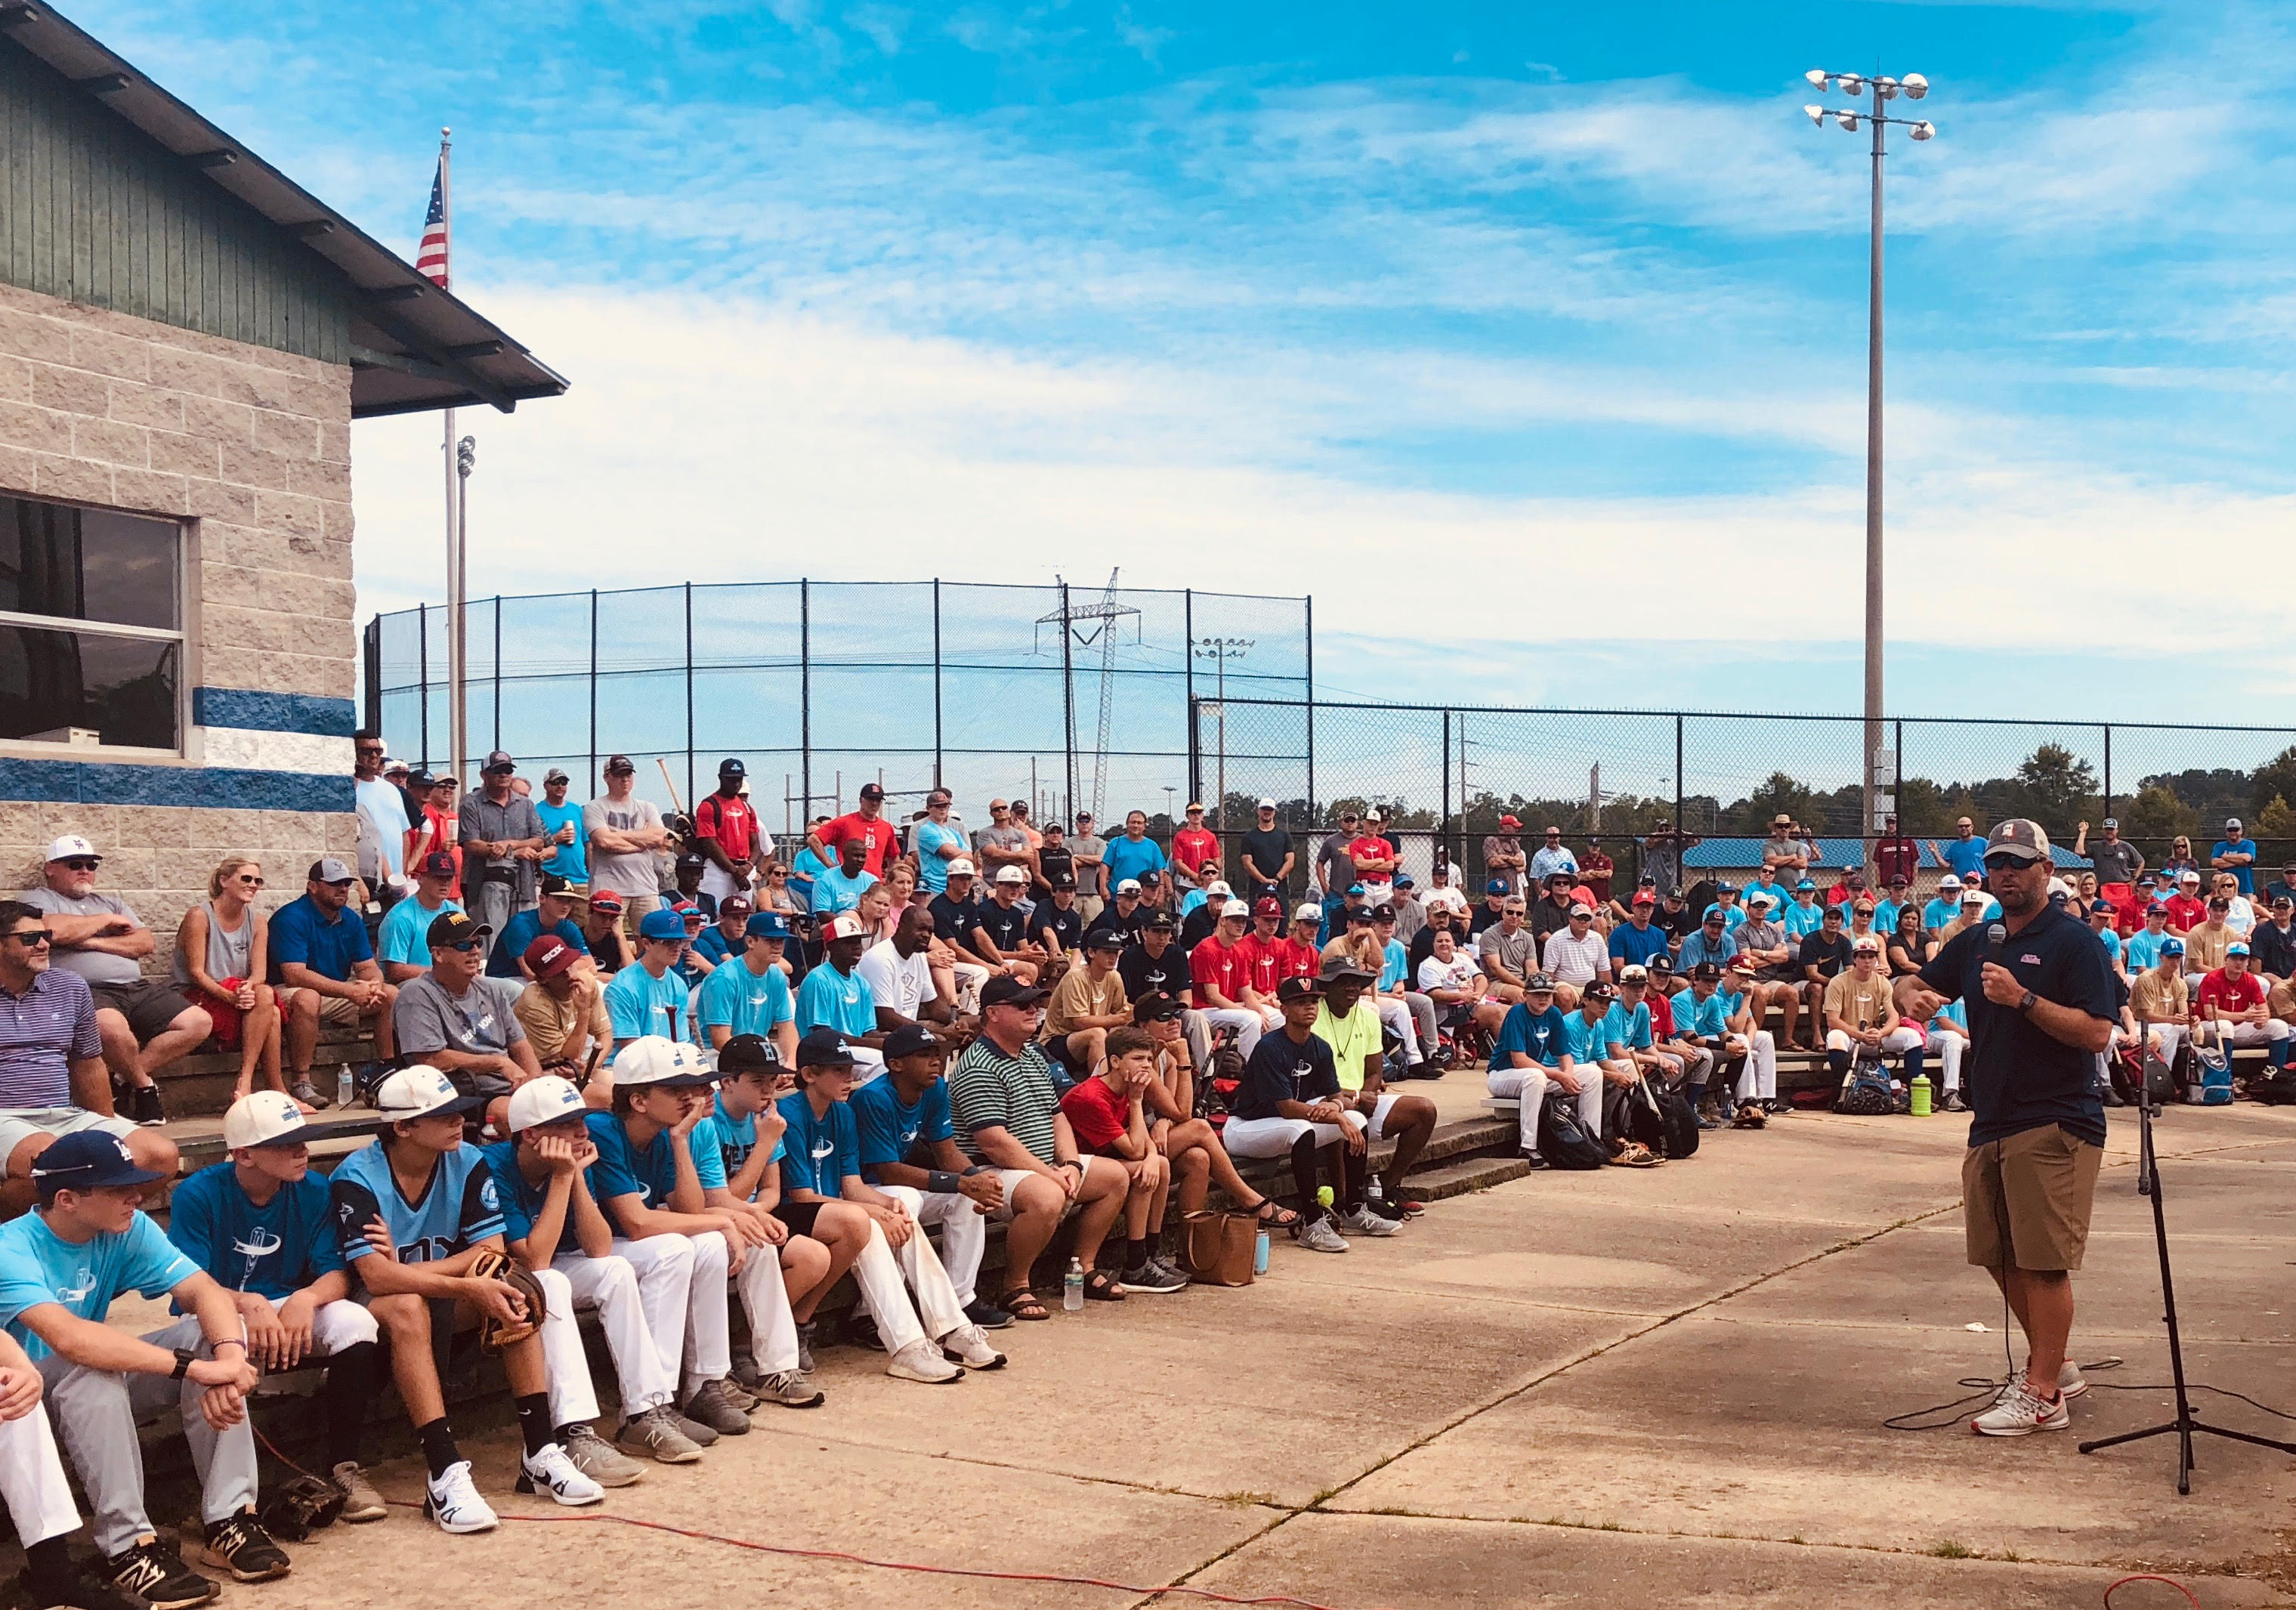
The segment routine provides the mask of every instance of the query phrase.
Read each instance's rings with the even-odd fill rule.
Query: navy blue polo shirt
[[[1965,1006],[1972,1046],[1964,1061],[1964,1080],[1973,1114],[1968,1145],[1974,1147],[2054,1122],[2094,1145],[2104,1145],[2107,1126],[2095,1085],[2096,1056],[2051,1037],[2012,1006],[1996,1005],[1983,994],[1981,968],[1988,957],[1988,924],[1976,924],[1957,934],[1920,972],[1925,986]],[[2022,931],[2007,936],[1997,959],[2038,998],[2110,1022],[2117,1017],[2117,1000],[2110,959],[2087,925],[2046,905]]]

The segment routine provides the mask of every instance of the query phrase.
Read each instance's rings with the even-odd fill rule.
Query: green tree
[[[2144,786],[2120,814],[2125,832],[2130,838],[2163,843],[2178,835],[2191,836],[2199,830],[2199,817],[2163,784],[2152,783]]]
[[[2296,745],[2292,745],[2259,768],[2251,776],[2250,814],[2258,819],[2250,826],[2261,828],[2263,817],[2274,800],[2284,801],[2296,797]]]
[[[2284,840],[2296,837],[2296,809],[2292,809],[2284,796],[2276,792],[2255,815],[2249,826],[2253,835],[2260,839]]]
[[[2044,742],[2020,766],[2014,780],[2015,793],[2022,813],[2038,821],[2054,836],[2071,837],[2073,823],[2087,813],[2088,805],[2099,797],[2095,774],[2089,763],[2062,745]]]

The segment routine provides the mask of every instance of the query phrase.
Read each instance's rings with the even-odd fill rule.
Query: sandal
[[[1084,1295],[1089,1301],[1119,1302],[1125,1300],[1126,1294],[1119,1279],[1106,1271],[1095,1269],[1086,1275],[1084,1285]]]
[[[1002,1294],[997,1300],[997,1305],[1007,1312],[1014,1320],[1032,1322],[1048,1320],[1050,1311],[1031,1289],[1021,1286]]]
[[[1256,1208],[1250,1210],[1260,1226],[1267,1228],[1290,1230],[1300,1223],[1300,1216],[1296,1211],[1284,1207],[1271,1198],[1263,1197]]]

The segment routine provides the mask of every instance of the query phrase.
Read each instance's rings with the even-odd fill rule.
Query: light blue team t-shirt
[[[1701,1003],[1692,989],[1685,988],[1670,997],[1670,1007],[1678,1037],[1690,1039],[1715,1039],[1726,1034],[1726,1021],[1730,1010],[1722,992],[1718,990]]]
[[[642,965],[634,964],[615,971],[603,990],[603,999],[609,1012],[615,1039],[619,1041],[651,1034],[677,1039],[685,1038],[684,1028],[689,988],[675,969],[668,970],[657,980]]]
[[[832,865],[814,875],[810,909],[816,917],[824,917],[857,908],[862,896],[879,881],[875,875],[864,871],[850,878],[844,874],[840,866]]]
[[[1376,986],[1382,991],[1391,992],[1404,986],[1409,966],[1407,949],[1398,941],[1390,939],[1383,947],[1383,965]]]
[[[1620,1000],[1611,1003],[1602,1027],[1605,1039],[1631,1049],[1650,1049],[1653,1042],[1650,1011],[1647,1003],[1636,1003],[1630,1014],[1625,1009],[1625,1001]]]
[[[914,1105],[902,1104],[894,1079],[882,1076],[855,1090],[847,1103],[854,1113],[857,1128],[863,1178],[873,1185],[879,1183],[878,1171],[882,1164],[904,1162],[920,1142],[929,1146],[953,1138],[952,1110],[946,1079],[934,1080]]]
[[[1953,900],[1939,898],[1927,901],[1923,908],[1923,925],[1933,932],[1940,931],[1956,918],[1959,909],[1957,899]]]
[[[705,979],[699,993],[697,1013],[703,1030],[723,1024],[734,1035],[750,1034],[769,1037],[774,1027],[794,1017],[794,1004],[786,977],[779,967],[770,967],[762,977],[751,973],[744,958],[727,958]]]
[[[918,824],[913,831],[922,886],[931,894],[946,893],[949,866],[954,858],[965,858],[967,847],[964,834],[953,825],[936,824],[929,818]],[[944,846],[955,845],[958,852],[957,858],[942,857],[939,852]]]
[[[1797,941],[1822,928],[1825,907],[1820,902],[1814,900],[1806,907],[1796,901],[1789,904],[1781,915],[1781,924],[1789,937]]]
[[[851,1038],[876,1032],[875,1005],[869,984],[857,972],[841,975],[833,965],[824,964],[809,970],[799,989],[796,1004],[796,1023],[800,1035],[825,1026]]]
[[[728,1113],[721,1097],[716,1097],[711,1113],[697,1121],[688,1139],[699,1184],[706,1190],[723,1187],[746,1166],[757,1145],[757,1121],[755,1114],[736,1118]],[[767,1163],[777,1162],[784,1156],[784,1144],[778,1138]]]
[[[420,1200],[409,1203],[400,1192],[379,1139],[351,1154],[328,1178],[339,1251],[346,1265],[355,1265],[376,1251],[365,1238],[365,1226],[379,1219],[401,1263],[435,1261],[455,1256],[505,1228],[500,1196],[493,1174],[476,1147],[461,1145],[439,1156]]]
[[[562,827],[570,825],[575,829],[572,842],[557,846],[552,858],[541,866],[542,872],[557,874],[577,883],[587,883],[586,840],[583,821],[584,807],[572,802],[554,807],[543,799],[532,801],[547,834],[554,834]]]
[[[668,1129],[661,1129],[643,1151],[633,1146],[622,1118],[611,1113],[592,1112],[585,1121],[599,1156],[588,1172],[593,1193],[611,1220],[615,1217],[611,1203],[618,1197],[636,1195],[643,1205],[660,1207],[671,1198],[676,1184],[676,1135]]]
[[[825,1113],[815,1114],[807,1094],[801,1089],[782,1098],[778,1106],[787,1124],[783,1144],[783,1173],[786,1188],[809,1190],[830,1198],[840,1197],[842,1179],[860,1174],[857,1125],[847,1102],[831,1102]]]
[[[149,1216],[138,1211],[127,1232],[98,1235],[88,1242],[76,1244],[56,1235],[37,1212],[29,1212],[0,1228],[0,1323],[36,1363],[53,1351],[20,1318],[25,1310],[54,1302],[84,1319],[102,1324],[116,1297],[131,1289],[148,1298],[157,1298],[201,1270]]]
[[[1552,1005],[1535,1016],[1525,1004],[1517,1003],[1509,1009],[1495,1045],[1488,1071],[1495,1072],[1513,1070],[1512,1053],[1521,1052],[1537,1064],[1559,1068],[1561,1056],[1571,1052],[1562,1013]]]
[[[2126,942],[2125,949],[2127,969],[2132,975],[2156,966],[2161,957],[2162,947],[2171,936],[2165,932],[2155,934],[2147,928],[2132,934]]]
[[[430,924],[441,916],[463,910],[459,903],[450,899],[435,911],[422,906],[418,897],[408,897],[393,905],[379,927],[376,949],[377,960],[382,964],[398,963],[428,968],[431,961],[427,936]]]
[[[1581,1011],[1574,1010],[1565,1015],[1564,1032],[1564,1047],[1578,1063],[1583,1064],[1607,1058],[1610,1055],[1609,1017],[1598,1019],[1589,1023]]]

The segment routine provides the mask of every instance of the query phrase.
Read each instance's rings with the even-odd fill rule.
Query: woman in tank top
[[[214,1042],[225,1050],[238,1049],[242,1059],[233,1093],[235,1099],[250,1094],[258,1061],[269,1088],[282,1088],[280,1012],[272,989],[261,981],[266,965],[267,921],[253,906],[265,883],[259,862],[231,856],[221,862],[211,877],[209,900],[191,906],[178,927],[171,973],[176,986],[212,1017]],[[303,1080],[290,1094],[306,1113],[328,1105],[313,1086]]]

